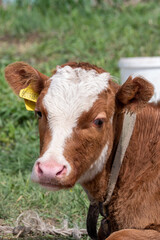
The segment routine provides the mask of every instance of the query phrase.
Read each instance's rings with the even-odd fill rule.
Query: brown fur
[[[131,112],[135,112],[139,110],[146,105],[146,104],[152,96],[154,91],[154,89],[152,85],[144,80],[142,77],[137,77],[133,79],[132,79],[131,75],[119,90],[116,95],[116,97],[119,103],[119,106],[127,108],[127,110]]]
[[[122,230],[114,233],[110,235],[107,239],[108,240],[159,240],[160,238],[160,233],[157,232],[153,230],[143,230],[129,229],[125,229],[127,230]]]
[[[160,143],[159,139],[160,127],[159,128],[160,114],[159,109],[154,109],[150,104],[137,115],[137,119],[133,134],[128,148],[124,158],[124,160],[119,177],[119,180],[113,197],[109,209],[111,214],[110,218],[113,227],[113,231],[123,228],[144,228],[148,225],[152,223],[157,225],[160,221],[160,208],[158,207],[160,199],[160,193],[157,187],[160,183],[159,174],[160,164],[158,160],[160,159]]]
[[[42,90],[42,91],[39,97],[38,98],[36,105],[36,111],[40,111],[42,115],[42,116],[38,121],[39,125],[40,141],[40,151],[41,157],[46,150],[47,150],[49,142],[51,141],[51,135],[47,120],[48,114],[42,102],[45,95],[48,89],[49,85],[48,83],[48,86]]]
[[[30,84],[31,84],[35,92],[40,93],[44,87],[45,85],[46,80],[47,82],[48,77],[38,71],[29,65],[23,62],[16,62],[9,65],[5,68],[5,77],[7,81],[12,88],[16,94],[19,94],[19,91],[24,88],[25,88]]]
[[[99,73],[107,72],[103,69],[101,68],[100,68],[95,65],[89,64],[91,63],[82,62],[78,63],[74,62],[69,62],[67,63],[62,65],[61,67],[69,66],[73,68],[82,68],[86,70],[94,70]]]
[[[152,104],[148,104],[147,107],[137,114],[137,119],[133,134],[128,148],[123,163],[120,173],[118,182],[110,203],[109,206],[109,219],[111,226],[111,231],[114,232],[124,228],[151,229],[159,231],[160,215],[160,210],[159,206],[160,198],[160,193],[159,189],[160,181],[159,173],[160,165],[159,161],[160,157],[160,143],[159,139],[160,129],[159,123],[160,119],[160,109]],[[113,239],[141,239],[139,240],[145,239],[147,240],[152,239],[160,239],[160,235],[153,231],[149,233],[154,233],[152,238],[150,238],[152,235],[140,234],[138,231],[136,236],[132,235],[132,231],[129,232],[126,238],[125,238],[117,233]],[[104,178],[105,174],[103,173],[95,184],[92,183],[90,187],[91,189],[98,185],[104,185]],[[121,125],[118,120],[117,125]],[[121,122],[123,118],[119,118]],[[109,161],[106,166],[109,166]],[[107,178],[110,171],[108,171]],[[111,237],[106,239],[112,239]],[[153,237],[157,236],[157,238]]]

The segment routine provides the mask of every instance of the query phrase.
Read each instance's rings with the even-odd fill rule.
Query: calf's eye
[[[98,127],[98,128],[102,127],[102,126],[104,122],[104,120],[99,118],[97,120],[96,118],[93,122],[94,126]]]
[[[39,117],[37,118],[41,118],[42,117],[42,113],[39,111],[35,111],[35,114]]]

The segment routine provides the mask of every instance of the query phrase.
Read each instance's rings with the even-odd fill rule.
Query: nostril
[[[50,180],[56,178],[58,179],[65,176],[67,173],[67,168],[66,166],[53,161],[48,161],[44,162],[38,161],[37,162],[35,166],[35,172],[37,176],[40,180],[45,180],[46,182],[46,179]]]
[[[56,176],[59,176],[66,173],[66,166],[62,166],[64,167],[59,171],[56,173]]]
[[[42,168],[41,170],[40,162],[38,162],[37,165],[37,170],[38,174],[42,175],[43,173]]]

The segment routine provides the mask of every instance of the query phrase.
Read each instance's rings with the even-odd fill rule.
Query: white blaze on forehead
[[[76,126],[77,120],[84,111],[88,111],[92,106],[98,97],[98,94],[108,87],[108,81],[110,77],[109,73],[104,72],[100,74],[93,70],[87,70],[80,68],[76,68],[74,69],[69,66],[66,66],[62,68],[58,68],[56,73],[51,78],[51,83],[45,96],[43,100],[43,103],[48,113],[48,121],[52,136],[52,138],[47,151],[46,151],[42,157],[42,160],[46,160],[49,154],[58,162],[68,166],[68,175],[71,169],[68,162],[64,159],[63,153],[65,141],[72,133],[72,129]]]

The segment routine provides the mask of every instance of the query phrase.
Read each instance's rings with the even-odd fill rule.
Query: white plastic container
[[[131,74],[133,77],[138,76],[142,76],[149,81],[154,85],[155,91],[154,95],[151,100],[153,103],[153,101],[156,102],[159,100],[160,100],[160,57],[136,57],[132,58],[121,58],[119,62],[119,64],[121,75],[121,83],[124,83]]]

